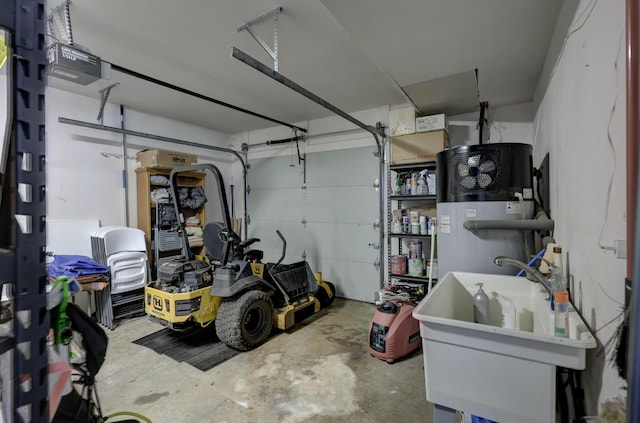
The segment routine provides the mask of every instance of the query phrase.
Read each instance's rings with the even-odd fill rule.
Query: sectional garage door
[[[373,155],[375,148],[356,148],[352,149],[307,154],[306,179],[306,189],[303,189],[303,165],[298,165],[297,156],[261,159],[250,161],[248,180],[251,189],[248,201],[250,220],[248,236],[261,238],[260,248],[265,251],[265,261],[275,262],[281,255],[282,245],[275,231],[279,229],[287,239],[287,252],[284,263],[300,260],[303,252],[314,271],[322,271],[324,279],[335,283],[338,297],[371,302],[379,285],[379,274],[373,265],[380,252],[368,244],[378,243],[379,231],[373,227],[374,221],[379,218],[379,194],[373,187],[374,182],[379,176],[379,162]]]

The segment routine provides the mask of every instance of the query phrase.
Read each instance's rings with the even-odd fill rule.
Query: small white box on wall
[[[416,127],[416,132],[426,132],[438,130],[444,130],[448,132],[448,122],[446,118],[445,114],[437,114],[421,117],[416,118],[415,129]]]

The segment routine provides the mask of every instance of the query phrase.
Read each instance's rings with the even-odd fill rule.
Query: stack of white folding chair
[[[95,300],[96,318],[100,324],[110,329],[114,329],[116,320],[144,314],[144,286],[150,281],[150,272],[144,232],[140,229],[118,226],[109,226],[96,229],[91,234],[92,254],[94,260],[109,267],[110,273],[110,283],[104,290],[95,292]]]

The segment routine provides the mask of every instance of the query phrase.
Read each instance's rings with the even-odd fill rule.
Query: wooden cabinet
[[[146,240],[150,266],[154,275],[157,264],[155,262],[155,238],[156,212],[157,202],[152,199],[152,193],[157,190],[165,189],[170,193],[170,186],[168,182],[171,168],[137,168],[136,173],[137,203],[137,222],[138,228],[144,231]],[[185,172],[178,175],[177,184],[179,188],[183,188],[192,189],[198,187],[205,191],[205,174],[197,172]],[[183,205],[182,210],[185,220],[193,215],[198,218],[202,227],[205,225],[205,206],[203,205],[194,209]],[[197,255],[204,254],[204,245],[198,245],[191,248],[192,252]],[[152,177],[157,175],[166,177],[166,181],[162,182],[152,182]],[[179,254],[177,251],[174,255]],[[165,201],[169,201],[168,197]]]

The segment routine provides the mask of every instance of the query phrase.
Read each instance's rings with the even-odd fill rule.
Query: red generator
[[[421,340],[419,326],[419,322],[412,315],[415,305],[409,302],[397,300],[387,301],[378,306],[369,328],[369,342],[370,352],[373,356],[391,363],[413,352],[421,346]]]

